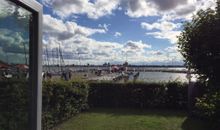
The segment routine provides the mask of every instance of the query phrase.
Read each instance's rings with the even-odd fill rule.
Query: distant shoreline
[[[174,68],[178,67],[182,68],[186,68],[186,66],[180,65],[129,65],[126,67],[156,67],[154,68],[159,67],[169,67]],[[89,67],[87,66],[92,67],[109,67],[107,65],[103,66],[105,65],[66,65],[61,67]],[[43,67],[60,67],[62,66],[56,65],[43,65]],[[119,65],[117,65],[116,63],[116,66],[124,66],[122,65],[117,64]],[[112,66],[111,64],[110,66]]]

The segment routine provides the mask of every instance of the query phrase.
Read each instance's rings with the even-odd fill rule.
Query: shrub
[[[89,99],[88,97],[90,107],[123,107],[144,108],[177,108],[181,109],[186,108],[187,104],[187,86],[186,84],[177,82],[173,83],[145,83],[141,82],[133,83],[121,83],[103,82],[99,83],[95,82],[90,82],[92,83],[89,83],[90,88]]]
[[[0,130],[9,130],[13,129],[20,130],[27,130],[28,128],[27,119],[28,121],[28,84],[27,80],[5,80],[0,82]]]
[[[213,92],[206,94],[204,94],[201,98],[197,98],[197,101],[195,107],[196,105],[196,109],[195,111],[196,115],[205,119],[207,119],[211,121],[218,122],[220,122],[220,117],[219,119],[220,115],[220,91],[216,91],[218,92]]]
[[[84,82],[78,81],[80,82],[72,81],[46,81],[48,82],[43,82],[43,96],[42,125],[45,130],[49,129],[55,126],[65,120],[73,116],[83,110],[87,109],[88,107],[87,103],[88,93],[88,85]]]
[[[88,96],[88,84],[82,81],[47,81],[43,83],[43,97],[42,120],[42,129],[46,130],[54,127],[59,123],[88,108],[87,102]],[[28,103],[30,98],[28,94],[30,93],[28,87],[28,82],[25,80],[6,80],[0,82],[0,130],[28,130]]]

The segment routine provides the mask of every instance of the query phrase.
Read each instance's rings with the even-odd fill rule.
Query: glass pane
[[[1,0],[0,9],[0,130],[24,130],[28,129],[28,101],[29,97],[28,93],[29,89],[28,85],[29,71],[29,52],[30,34],[29,29],[30,31],[29,25],[32,18],[32,14],[25,9],[15,4],[8,0]]]

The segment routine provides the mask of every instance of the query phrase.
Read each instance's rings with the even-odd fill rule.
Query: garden
[[[69,130],[80,129],[84,130],[97,129],[144,129],[157,130],[161,129],[174,130],[204,130],[208,129],[216,130],[218,123],[216,119],[214,123],[213,120],[218,111],[216,104],[213,104],[213,109],[207,106],[209,102],[205,103],[204,97],[200,98],[194,108],[193,114],[189,116],[189,113],[187,108],[188,102],[187,92],[188,84],[179,82],[159,83],[146,83],[140,82],[132,83],[134,82],[126,83],[100,82],[70,81],[56,80],[58,81],[47,81],[43,82],[43,97],[42,120],[42,130],[48,130],[52,129]],[[26,89],[24,87],[27,82],[19,80],[20,81],[15,81],[7,80],[9,81],[1,82],[1,86],[6,86],[5,88],[1,87],[1,96],[4,96],[5,101],[0,104],[1,111],[0,118],[7,119],[5,123],[1,121],[0,128],[3,129],[13,129],[14,126],[24,125],[28,110],[25,110],[26,106],[28,103],[26,96],[24,94]],[[204,92],[204,86],[197,82],[196,86],[201,93]],[[210,114],[205,116],[204,113]],[[205,118],[207,117],[214,117],[212,118]]]

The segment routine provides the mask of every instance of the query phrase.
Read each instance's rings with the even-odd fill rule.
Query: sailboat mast
[[[48,70],[50,73],[50,67],[49,58],[48,49],[46,45],[46,52],[47,62]]]
[[[60,59],[61,71],[63,71],[63,64],[65,66],[64,60],[63,57],[61,48],[60,43],[59,41],[59,51]]]

